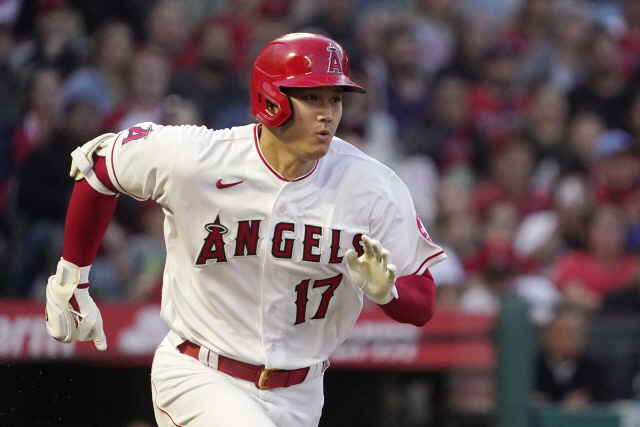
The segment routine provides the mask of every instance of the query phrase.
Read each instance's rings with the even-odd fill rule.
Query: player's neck
[[[277,171],[284,179],[292,181],[310,172],[314,167],[317,161],[316,159],[301,159],[295,153],[288,149],[286,144],[267,128],[263,125],[259,138],[260,149],[263,155],[271,167]]]

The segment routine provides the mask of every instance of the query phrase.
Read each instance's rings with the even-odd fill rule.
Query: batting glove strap
[[[378,304],[385,304],[391,301],[394,297],[397,298],[397,290],[395,286],[397,271],[396,267],[391,262],[391,256],[388,250],[384,249],[380,243],[364,235],[362,239],[364,250],[364,254],[358,257],[355,251],[351,249],[346,253],[347,265],[350,275],[356,285],[369,299]]]
[[[47,333],[58,341],[65,343],[71,343],[77,341],[78,325],[77,320],[70,309],[68,302],[73,292],[70,295],[63,286],[55,280],[55,276],[51,276],[48,281],[46,288],[46,303],[45,314]]]

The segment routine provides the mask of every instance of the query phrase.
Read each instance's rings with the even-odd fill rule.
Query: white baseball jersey
[[[260,149],[258,124],[216,131],[196,126],[166,127],[150,123],[144,123],[119,133],[108,150],[107,162],[110,179],[118,190],[137,199],[152,198],[162,205],[165,213],[165,235],[167,255],[162,296],[161,316],[175,333],[212,351],[237,360],[269,368],[294,369],[322,363],[347,336],[361,311],[363,294],[351,280],[343,257],[350,247],[361,253],[360,237],[365,234],[379,240],[390,253],[399,275],[420,274],[447,256],[432,242],[416,214],[409,192],[393,171],[338,138],[333,138],[329,151],[308,174],[289,183],[268,164]]]

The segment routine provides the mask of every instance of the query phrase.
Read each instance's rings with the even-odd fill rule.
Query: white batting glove
[[[346,253],[347,266],[351,277],[360,290],[370,298],[374,302],[381,305],[390,302],[395,296],[397,299],[397,290],[395,286],[395,281],[397,273],[396,266],[391,263],[391,256],[388,250],[384,249],[379,241],[371,239],[368,235],[363,235],[362,239],[364,250],[364,254],[358,257],[354,249],[349,249]]]
[[[55,339],[64,343],[72,343],[76,341],[86,341],[93,340],[97,350],[106,350],[107,346],[106,339],[103,329],[103,321],[99,309],[89,294],[88,289],[77,289],[80,278],[80,268],[71,263],[61,259],[55,275],[49,278],[46,289],[46,306],[45,313],[47,332]],[[78,305],[79,311],[75,310],[68,302],[74,295]]]

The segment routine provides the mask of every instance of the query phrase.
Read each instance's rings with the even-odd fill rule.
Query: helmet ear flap
[[[290,118],[293,110],[290,99],[287,95],[283,93],[277,88],[272,86],[272,91],[271,96],[267,95],[264,91],[259,88],[254,87],[254,93],[252,93],[253,102],[252,103],[252,113],[261,122],[268,127],[273,128],[280,126]]]

